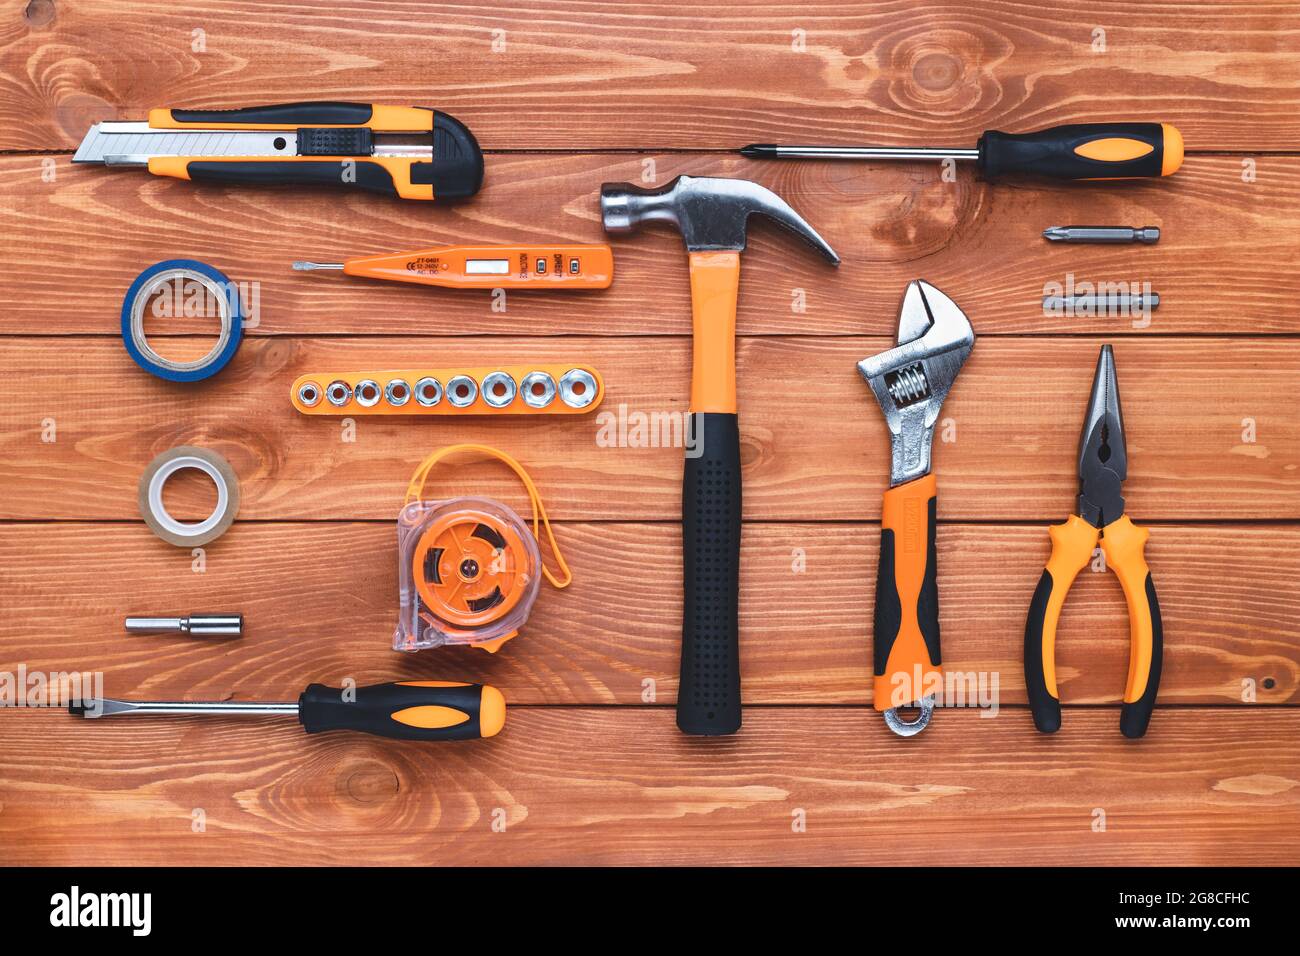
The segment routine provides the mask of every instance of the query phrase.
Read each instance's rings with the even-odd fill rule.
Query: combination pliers
[[[1130,659],[1119,728],[1127,738],[1140,738],[1147,732],[1161,675],[1163,637],[1159,605],[1144,553],[1148,531],[1133,524],[1126,514],[1121,484],[1127,476],[1127,455],[1112,348],[1106,344],[1101,349],[1082,432],[1078,463],[1079,489],[1077,512],[1063,524],[1051,526],[1052,553],[1030,603],[1025,632],[1025,677],[1031,711],[1037,730],[1051,734],[1060,728],[1061,710],[1057,691],[1054,654],[1056,630],[1062,607],[1072,582],[1100,546],[1106,564],[1120,580],[1130,616]]]

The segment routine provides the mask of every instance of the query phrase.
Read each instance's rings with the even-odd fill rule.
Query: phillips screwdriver
[[[499,288],[565,289],[572,290],[608,288],[612,282],[613,260],[611,248],[604,244],[526,245],[505,244],[446,246],[399,253],[347,259],[343,262],[294,261],[292,268],[298,271],[336,270],[355,276],[452,288],[492,289]]]
[[[488,685],[435,681],[408,681],[359,687],[349,692],[315,683],[307,687],[296,702],[248,702],[128,701],[103,698],[69,704],[69,713],[89,718],[130,714],[153,715],[197,715],[230,716],[296,715],[307,733],[349,730],[390,738],[423,741],[467,740],[494,736],[502,729],[505,719],[505,699],[499,690]]]
[[[752,158],[801,159],[854,159],[951,160],[975,162],[981,175],[988,180],[1007,174],[1029,174],[1067,180],[1146,178],[1171,175],[1182,165],[1184,149],[1182,136],[1173,125],[1161,123],[1098,123],[1064,125],[1032,133],[1014,134],[985,130],[975,148],[851,147],[759,144],[744,146],[739,153]]]

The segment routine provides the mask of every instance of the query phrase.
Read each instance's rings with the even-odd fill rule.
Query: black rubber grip
[[[686,457],[683,488],[684,613],[676,725],[686,734],[723,735],[738,732],[741,723],[738,600],[741,523],[741,474],[738,420],[734,413],[694,413],[691,417],[693,447]]]
[[[433,161],[432,165],[418,164],[412,168],[412,181],[419,184],[432,183],[435,198],[445,200],[463,199],[473,195],[481,188],[484,175],[483,153],[476,139],[467,126],[446,113],[435,111],[433,127]]]
[[[198,160],[189,162],[188,171],[191,181],[263,185],[322,185],[355,187],[392,196],[399,195],[387,170],[379,164],[363,160],[354,160],[347,163],[336,161],[225,161]],[[413,169],[433,164],[414,164]]]
[[[1133,739],[1141,738],[1146,734],[1153,711],[1162,669],[1163,641],[1162,625],[1159,606],[1152,578],[1149,572],[1144,583],[1152,627],[1151,664],[1144,692],[1137,701],[1124,703],[1121,712],[1120,728],[1124,736]]]
[[[873,668],[875,676],[884,676],[889,668],[889,657],[903,626],[903,605],[898,586],[897,543],[895,528],[882,526],[873,619]],[[931,494],[926,503],[926,541],[925,562],[915,606],[915,618],[929,657],[929,663],[937,667],[941,664],[941,653],[937,575],[937,497]]]
[[[297,155],[302,156],[358,157],[372,155],[374,151],[373,132],[367,127],[300,127],[297,132]]]
[[[1054,733],[1061,727],[1061,709],[1059,701],[1048,691],[1045,680],[1042,653],[1042,639],[1046,608],[1055,582],[1049,571],[1044,569],[1030,603],[1025,630],[1024,657],[1024,672],[1029,706],[1036,729],[1043,733]]]
[[[1160,123],[1100,123],[1066,125],[1027,134],[1012,134],[987,130],[978,141],[978,169],[985,178],[994,179],[1007,174],[1025,174],[1070,180],[1112,178],[1144,178],[1161,176],[1164,156],[1164,135]],[[1120,139],[1133,140],[1150,145],[1152,149],[1140,157],[1121,161],[1091,159],[1074,152],[1078,147],[1102,139]]]
[[[364,125],[370,121],[373,107],[368,103],[328,102],[305,102],[222,110],[170,110],[175,122],[216,124],[231,123],[293,126],[318,124],[335,125]]]
[[[426,686],[413,683],[388,683],[355,688],[349,700],[345,699],[343,690],[319,684],[311,684],[299,697],[299,719],[307,733],[347,730],[398,739],[430,741],[478,739],[481,735],[480,706],[484,688],[480,685]],[[464,715],[464,721],[445,727],[417,726],[394,719],[393,715],[412,711],[421,708],[444,708]]]

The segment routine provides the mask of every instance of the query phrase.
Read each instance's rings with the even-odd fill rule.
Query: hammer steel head
[[[630,233],[643,222],[658,221],[671,223],[682,233],[688,251],[743,251],[746,246],[748,218],[754,214],[764,215],[805,241],[833,265],[839,265],[840,258],[826,241],[786,202],[767,188],[748,180],[724,178],[703,178],[681,175],[659,189],[648,189],[629,183],[604,183],[601,192],[601,209],[605,231],[612,233]]]
[[[892,446],[891,487],[929,473],[933,430],[942,404],[956,376],[973,347],[975,336],[968,318],[946,294],[919,278],[908,284],[900,310],[898,344],[895,348],[860,361],[857,367],[875,395],[885,415]]]

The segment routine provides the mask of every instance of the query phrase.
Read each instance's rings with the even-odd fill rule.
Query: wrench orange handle
[[[884,495],[880,551],[874,617],[874,707],[880,711],[913,705],[939,689],[942,681],[936,567],[936,479],[932,473],[886,490]]]

